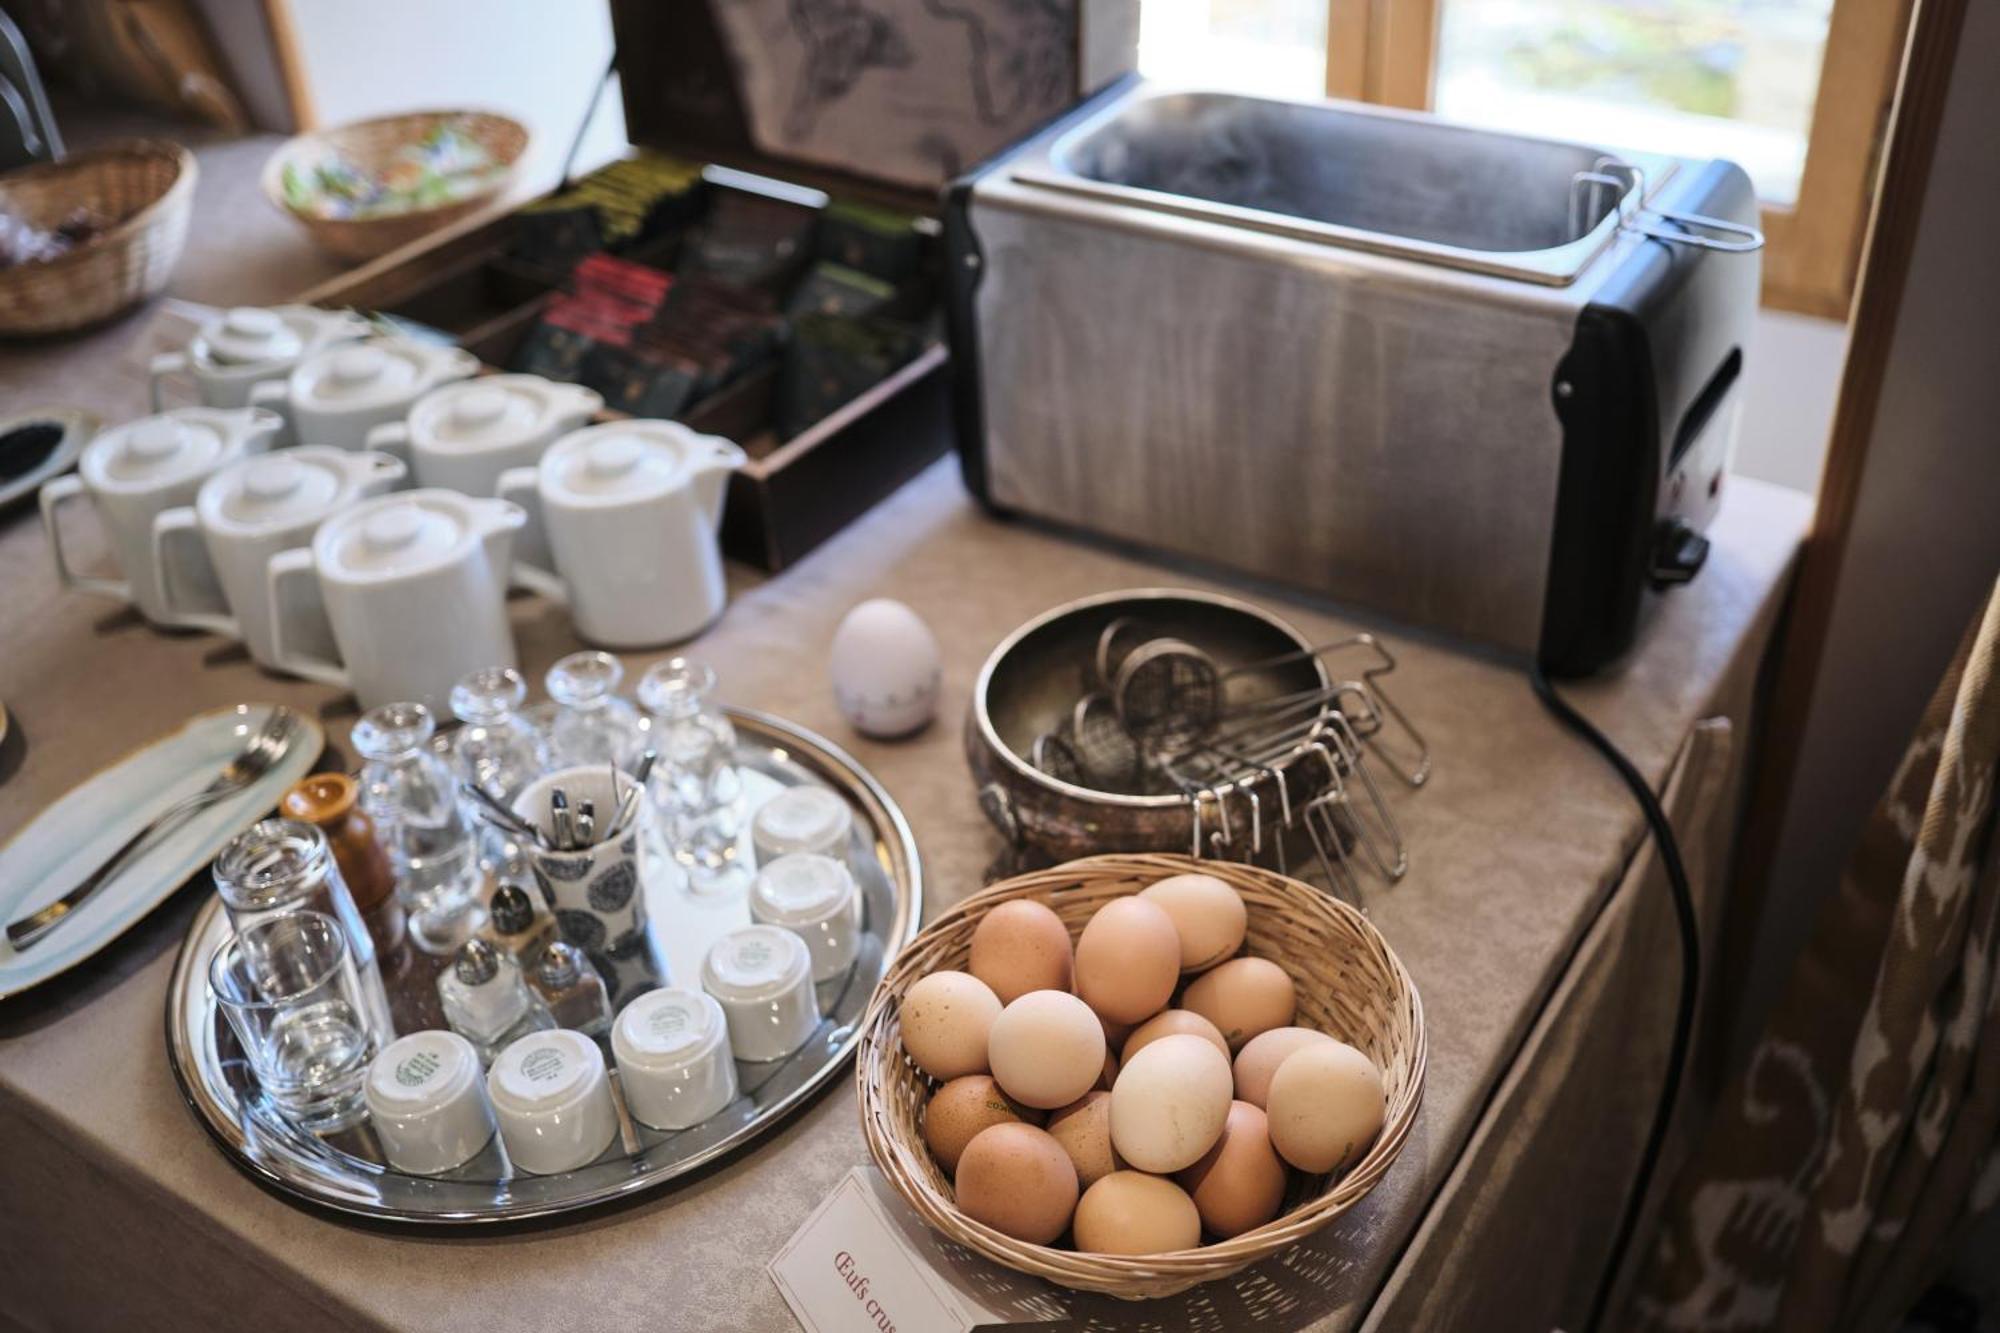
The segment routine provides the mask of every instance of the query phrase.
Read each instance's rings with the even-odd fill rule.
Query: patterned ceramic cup
[[[552,798],[560,788],[573,815],[590,802],[600,831],[611,832],[619,801],[629,792],[640,791],[635,816],[615,837],[568,850],[527,849],[530,866],[563,940],[584,951],[606,984],[614,1008],[667,980],[647,940],[641,846],[648,805],[636,783],[621,771],[614,791],[612,770],[606,765],[588,765],[552,772],[527,786],[514,803],[515,812],[539,828],[551,842],[556,842]]]

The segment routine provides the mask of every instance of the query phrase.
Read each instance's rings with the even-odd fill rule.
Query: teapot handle
[[[298,442],[294,436],[289,393],[289,379],[280,378],[258,382],[250,386],[246,405],[252,408],[262,408],[277,416],[278,421],[269,444],[270,449],[287,448]]]
[[[72,473],[48,481],[39,489],[39,505],[59,581],[65,588],[129,603],[132,599],[130,583],[125,580],[80,575],[74,572],[67,561],[62,539],[58,510],[64,502],[89,494],[80,475]]]
[[[165,410],[163,384],[168,377],[188,372],[190,363],[186,353],[168,352],[155,356],[148,365],[150,407],[153,413],[157,414]]]
[[[274,666],[303,678],[344,689],[352,687],[345,665],[337,659],[338,651],[326,613],[313,554],[308,546],[276,552],[267,563],[266,596],[270,613]],[[319,653],[306,646],[307,638],[318,639]]]
[[[410,429],[407,421],[391,421],[374,426],[367,431],[364,445],[366,449],[382,453],[397,459],[408,469],[413,468],[413,460]]]
[[[511,585],[535,593],[561,605],[568,603],[568,589],[556,570],[548,543],[539,489],[539,469],[533,465],[507,469],[496,482],[496,498],[517,505],[527,518],[515,537],[509,579]]]
[[[201,533],[194,508],[182,506],[163,511],[154,519],[152,534],[157,597],[167,622],[175,626],[200,629],[232,638],[241,638],[240,626],[231,613]],[[178,594],[195,593],[186,604]]]

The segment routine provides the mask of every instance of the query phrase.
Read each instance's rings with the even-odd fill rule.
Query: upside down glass
[[[372,819],[398,877],[398,892],[408,909],[410,934],[421,949],[435,954],[451,954],[484,924],[486,915],[480,903],[479,835],[460,800],[457,781],[446,761],[429,747],[436,724],[428,709],[417,703],[394,703],[371,710],[355,723],[350,736],[365,760],[361,774],[362,804]]]
[[[690,870],[691,886],[699,893],[747,888],[749,869],[736,863],[741,826],[741,781],[733,762],[735,729],[712,700],[717,677],[711,668],[690,658],[676,657],[653,665],[640,681],[637,695],[652,719],[651,744],[658,757],[649,782],[651,800],[660,812],[673,855]]]
[[[209,989],[238,1039],[265,1096],[288,1121],[311,1133],[349,1128],[364,1116],[364,1077],[379,1044],[365,1016],[358,978],[341,925],[332,918],[318,912],[293,912],[258,919],[230,937],[210,960]]]

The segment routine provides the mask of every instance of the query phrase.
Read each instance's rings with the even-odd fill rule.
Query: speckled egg
[[[1086,1189],[1104,1176],[1125,1166],[1113,1148],[1110,1135],[1110,1092],[1094,1089],[1075,1102],[1050,1113],[1046,1129],[1066,1151],[1076,1170],[1082,1187]]]
[[[989,987],[970,974],[954,971],[939,971],[919,979],[908,989],[899,1011],[902,1044],[912,1060],[930,1076],[945,1080],[988,1070],[988,1034],[1003,1008]]]
[[[1019,898],[993,907],[982,918],[972,934],[967,970],[988,985],[1004,1004],[1034,990],[1068,991],[1072,985],[1073,949],[1068,931],[1054,911],[1041,903]]]
[[[944,1084],[926,1106],[922,1127],[926,1143],[948,1173],[954,1172],[966,1145],[981,1131],[995,1124],[1019,1122],[1039,1126],[1043,1121],[1043,1113],[1007,1098],[989,1074],[963,1075]]]
[[[975,1136],[962,1153],[953,1185],[957,1205],[966,1215],[1016,1239],[1035,1244],[1050,1244],[1068,1228],[1079,1197],[1078,1179],[1068,1156],[1052,1137],[1040,1128],[1018,1123],[992,1125]]]

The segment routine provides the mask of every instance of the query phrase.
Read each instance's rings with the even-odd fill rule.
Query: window
[[[1141,70],[1162,80],[1297,97],[1324,94],[1436,111],[1448,118],[1531,135],[1572,139],[1581,125],[1606,146],[1732,159],[1749,171],[1764,205],[1766,301],[1791,309],[1844,318],[1856,270],[1872,180],[1908,22],[1910,0],[1142,0]]]

